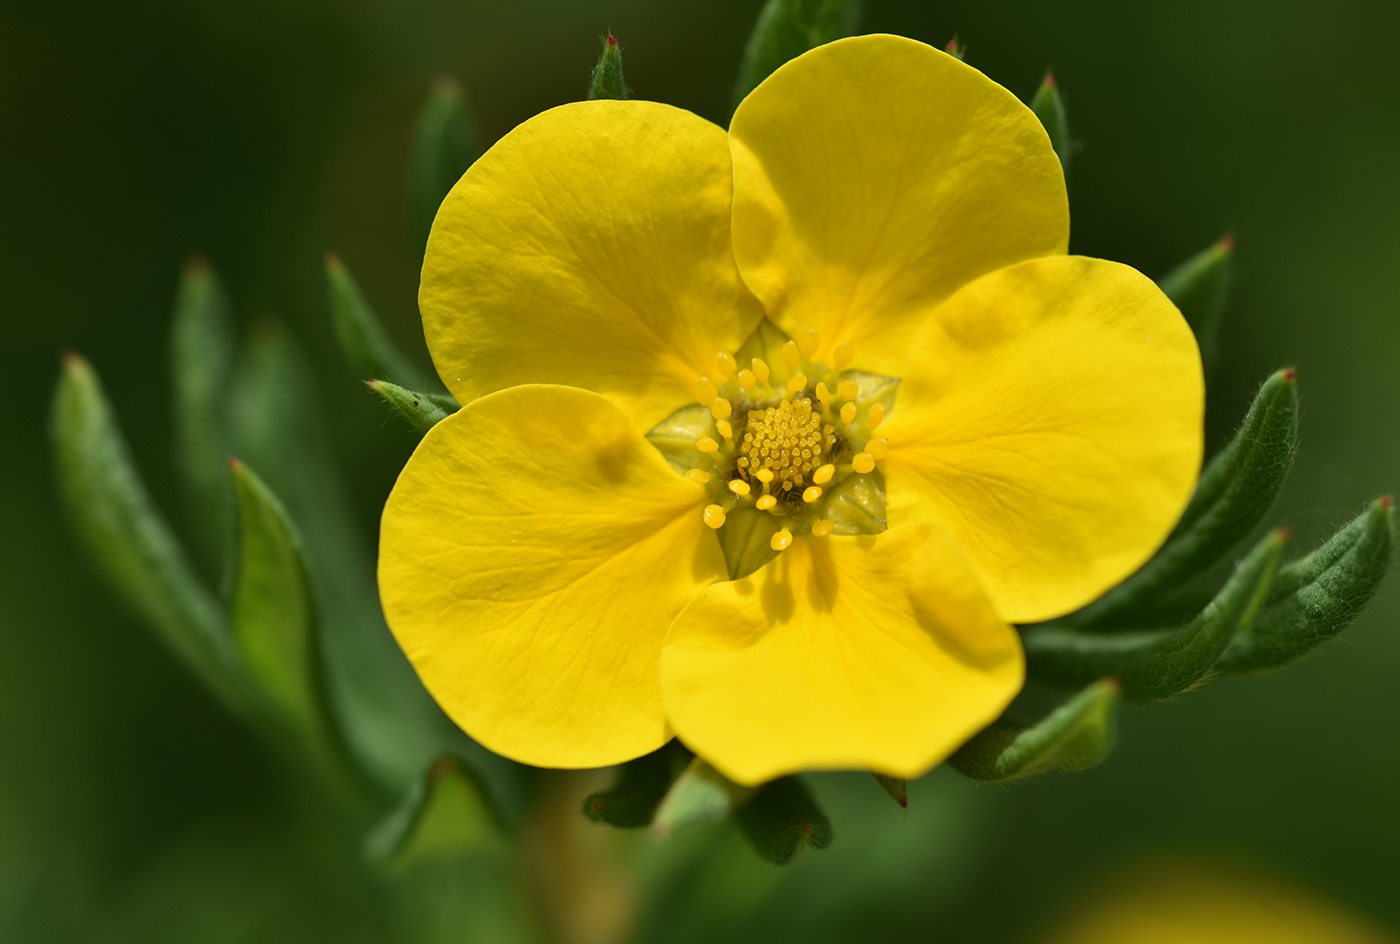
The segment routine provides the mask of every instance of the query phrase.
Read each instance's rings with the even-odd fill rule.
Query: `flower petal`
[[[1015,262],[1066,250],[1070,225],[1062,168],[1038,119],[1011,93],[953,57],[916,41],[883,34],[840,40],[817,48],[780,67],[739,105],[730,128],[735,174],[734,249],[742,275],[774,320],[792,336],[815,327],[822,339],[821,360],[840,340],[853,340],[862,369],[903,377],[908,364],[905,337],[926,310],[977,276]]]
[[[739,784],[754,784],[801,769],[865,767],[897,777],[920,776],[997,716],[1023,684],[1023,659],[1017,635],[999,620],[955,546],[938,528],[918,525],[858,538],[800,538],[778,559],[750,578],[714,585],[694,599],[671,625],[662,654],[661,677],[667,716],[680,739]]]
[[[734,266],[729,231],[733,171],[724,130],[679,108],[643,101],[590,101],[560,106],[526,121],[501,139],[469,169],[445,199],[434,223],[425,258],[419,299],[427,342],[440,377],[460,402],[521,383],[557,383],[590,389],[612,398],[644,431],[693,398],[695,380],[714,371],[718,351],[734,352],[762,318],[762,310],[743,285]]]
[[[1004,620],[1027,623],[1061,615],[1089,602],[1137,569],[1165,539],[1193,491],[1203,454],[1203,376],[1196,340],[1178,311],[1151,281],[1125,265],[1080,257],[1048,257],[1019,264],[976,280],[935,310],[911,346],[911,357],[925,367],[904,377],[895,408],[881,430],[891,443],[885,467],[890,525],[932,520],[948,531],[966,554]]]
[[[615,404],[596,394],[573,388],[531,385],[506,389],[474,401],[432,428],[405,467],[386,504],[381,527],[379,585],[387,621],[425,685],[452,719],[488,748],[522,762],[551,767],[593,767],[621,762],[653,750],[668,740],[657,678],[661,642],[671,621],[693,595],[727,573],[716,537],[702,522],[703,489],[672,471]]]

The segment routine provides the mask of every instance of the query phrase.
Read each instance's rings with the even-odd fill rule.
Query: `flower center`
[[[820,415],[812,410],[811,399],[783,400],[775,407],[751,409],[748,414],[736,466],[744,478],[755,477],[785,491],[804,486],[813,472],[823,465],[836,439],[832,425],[823,423]]]

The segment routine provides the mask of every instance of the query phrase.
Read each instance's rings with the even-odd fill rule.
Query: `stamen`
[[[820,486],[813,485],[804,490],[802,497],[804,501],[809,504],[818,500],[824,492]]]
[[[721,419],[716,421],[716,427],[721,436],[727,440],[733,440],[733,430],[731,424],[726,420]]]
[[[833,358],[835,369],[840,370],[844,370],[853,362],[855,353],[853,344],[848,339],[840,343],[835,349]]]
[[[812,357],[816,352],[820,344],[819,333],[814,329],[809,329],[797,337],[797,345],[802,355],[808,358]]]
[[[770,494],[766,494],[759,497],[756,502],[756,506],[758,510],[766,511],[771,509],[776,506],[777,502],[776,497]]]
[[[717,389],[713,383],[706,377],[702,377],[697,382],[694,389],[698,401],[703,405],[708,405],[714,400],[718,393]]]
[[[720,377],[727,379],[734,374],[737,365],[734,357],[730,354],[726,352],[719,352],[717,356],[718,373]]]
[[[774,479],[774,474],[772,470],[768,468],[760,468],[755,474],[760,481],[765,484],[771,483]],[[745,462],[748,460],[740,460]]]
[[[824,519],[814,524],[811,530],[811,534],[816,537],[824,537],[830,535],[834,530],[834,523],[830,520]]]
[[[805,388],[808,379],[805,374],[798,372],[788,379],[786,387],[789,394],[794,394],[801,391]]]
[[[712,437],[703,437],[695,444],[700,451],[707,453],[716,453],[719,447],[718,443]]]
[[[740,388],[746,391],[751,390],[756,386],[757,378],[754,372],[746,368],[738,372],[737,379]]]
[[[817,398],[822,405],[824,409],[829,408],[830,404],[830,392],[827,386],[824,382],[818,382],[815,388],[815,394]]]
[[[875,466],[875,459],[868,453],[863,452],[853,456],[852,463],[855,472],[863,474],[871,472]]]
[[[701,485],[707,484],[711,477],[708,472],[700,469],[691,469],[686,474],[689,479],[694,482]]]
[[[850,401],[856,400],[859,395],[859,385],[856,381],[846,380],[839,383],[837,389],[837,395],[839,399]]]
[[[812,411],[812,400],[803,397],[780,401],[775,407],[750,409],[746,416],[746,424],[739,447],[739,452],[754,476],[765,483],[776,482],[785,490],[804,487],[810,474],[824,463],[835,438],[832,428],[822,424],[820,415]]]
[[[729,400],[722,397],[716,397],[710,405],[711,413],[716,420],[723,420],[728,418],[732,413],[732,405]]]
[[[781,350],[781,358],[784,364],[790,369],[796,369],[799,365],[801,361],[801,352],[796,342],[790,340],[784,344]]]
[[[770,547],[776,551],[783,551],[791,545],[793,536],[790,531],[786,529],[781,529],[770,539]]]
[[[741,479],[734,479],[729,481],[728,486],[731,492],[738,496],[747,496],[750,492],[750,487],[748,483]]]
[[[824,484],[829,481],[833,476],[835,471],[835,467],[832,463],[827,463],[818,468],[812,475],[813,482],[819,485]]]
[[[769,366],[761,358],[753,358],[751,363],[753,372],[758,382],[766,385],[769,382],[770,372]]]
[[[857,409],[855,402],[848,402],[841,407],[840,414],[841,419],[844,423],[849,424],[855,420]]]
[[[712,529],[718,529],[725,523],[726,517],[724,510],[719,504],[711,504],[704,509],[702,517],[705,524]]]
[[[889,445],[887,439],[881,438],[875,438],[867,442],[865,451],[876,460],[881,460],[887,457]]]
[[[878,427],[883,423],[885,410],[883,403],[877,402],[870,407],[867,414],[866,427],[873,429]]]

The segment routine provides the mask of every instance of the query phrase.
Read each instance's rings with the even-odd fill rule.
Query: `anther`
[[[804,490],[802,497],[804,501],[809,504],[818,500],[824,492],[820,486],[813,485]]]
[[[738,496],[747,496],[750,492],[750,487],[748,483],[741,479],[734,479],[729,481],[728,486],[731,492]]]
[[[713,402],[718,393],[717,389],[713,383],[706,377],[702,377],[695,385],[695,394],[699,402],[703,405],[708,405]]]
[[[815,395],[824,408],[830,407],[830,391],[824,382],[818,382],[815,388]]]
[[[687,478],[696,483],[702,485],[707,484],[710,479],[710,474],[704,470],[698,469],[692,469],[687,472]]]
[[[734,374],[737,365],[734,357],[727,352],[719,352],[717,356],[717,363],[719,376],[726,379]]]
[[[853,467],[856,472],[863,474],[871,472],[875,466],[875,459],[868,453],[862,452],[854,456],[852,460]]]
[[[812,526],[811,534],[816,537],[824,537],[830,535],[834,530],[834,523],[827,519],[823,519]]]
[[[835,470],[835,465],[828,463],[821,466],[814,471],[812,477],[813,482],[819,485],[824,484],[830,480],[834,474]]]
[[[859,384],[851,380],[839,382],[837,389],[837,397],[842,400],[853,401],[859,396]]]
[[[854,347],[851,341],[847,340],[842,342],[835,348],[833,359],[836,370],[844,370],[854,361]]]
[[[804,389],[808,379],[803,373],[795,373],[787,382],[786,388],[789,394],[794,394]]]
[[[796,369],[801,361],[801,352],[796,342],[790,340],[784,344],[781,350],[781,358],[784,364],[790,369]]]
[[[726,420],[721,419],[716,422],[716,427],[721,436],[727,440],[733,440],[733,430],[731,424]]]
[[[756,502],[756,506],[758,510],[766,511],[775,507],[777,503],[777,498],[769,493],[758,498]]]
[[[857,409],[855,402],[848,402],[842,406],[840,413],[841,420],[845,423],[850,424],[855,420]]]
[[[770,539],[770,547],[776,551],[783,551],[791,545],[793,536],[790,531],[786,529],[781,529]]]
[[[737,379],[740,388],[746,391],[751,390],[756,386],[757,379],[753,371],[746,368],[738,372]]]
[[[865,451],[876,460],[881,460],[887,457],[888,453],[888,440],[883,438],[875,438],[867,442]]]
[[[866,426],[872,429],[876,428],[881,425],[884,419],[885,409],[883,403],[877,402],[871,406],[867,413]]]
[[[797,337],[797,345],[802,355],[808,358],[812,357],[816,352],[820,344],[819,333],[814,329],[809,329]]]
[[[771,469],[765,468],[760,468],[755,474],[760,481],[766,484],[772,482],[775,476]]]
[[[695,444],[700,451],[707,453],[716,453],[719,447],[717,442],[712,437],[703,437]]]
[[[702,517],[705,524],[713,529],[718,529],[725,523],[726,517],[724,510],[719,504],[711,504],[704,509]]]
[[[751,363],[753,372],[758,382],[766,385],[769,382],[770,372],[769,366],[761,358],[753,358]]]
[[[722,397],[716,397],[710,405],[711,413],[716,420],[723,420],[728,418],[732,413],[732,405],[729,400]]]

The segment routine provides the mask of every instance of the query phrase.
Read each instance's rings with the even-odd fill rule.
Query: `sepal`
[[[1061,163],[1063,172],[1067,175],[1072,151],[1072,146],[1065,108],[1058,86],[1052,73],[1047,72],[1046,76],[1031,101],[1030,108],[1041,122]]]
[[[745,787],[731,781],[699,757],[695,757],[670,787],[656,810],[652,823],[653,832],[660,838],[669,837],[677,830],[722,820],[751,800],[756,792],[754,788]]]
[[[787,61],[813,48],[854,33],[859,15],[859,4],[854,0],[768,0],[762,9],[747,43],[735,90],[734,107],[770,74]]]
[[[907,808],[908,804],[907,789],[907,780],[882,774],[872,771],[872,775],[881,788],[902,808]]]
[[[820,850],[829,847],[834,835],[830,822],[799,777],[789,776],[764,784],[751,799],[736,812],[736,819],[746,839],[763,859],[777,865],[788,864],[805,846]]]
[[[344,263],[338,256],[328,253],[324,259],[329,305],[336,336],[346,360],[360,376],[369,379],[390,380],[416,390],[442,390],[441,385],[414,364],[393,344]]]
[[[1182,263],[1159,281],[1160,288],[1181,311],[1197,338],[1207,370],[1212,369],[1219,356],[1219,332],[1232,278],[1234,239],[1227,235],[1211,246]]]
[[[367,382],[367,386],[401,417],[421,432],[426,432],[457,409],[449,394],[427,394],[407,389],[391,382],[383,380],[372,380]],[[445,401],[451,401],[451,409],[447,408]]]
[[[585,798],[582,812],[591,820],[619,828],[630,829],[641,828],[651,824],[655,814],[676,776],[676,769],[684,752],[674,749],[674,741],[659,750],[622,765],[619,770],[618,780],[610,789],[594,793]]]
[[[603,50],[592,74],[588,92],[588,100],[598,100],[602,99],[623,100],[630,98],[623,76],[621,50],[616,38],[610,33],[604,41]]]
[[[498,838],[499,828],[483,789],[467,767],[453,756],[443,755],[420,777],[412,783],[397,807],[366,837],[365,854],[370,861],[398,870],[416,860],[448,858],[488,847]]]
[[[1055,770],[1080,771],[1096,766],[1108,755],[1115,743],[1117,715],[1121,687],[1117,679],[1109,677],[1094,682],[1038,723],[1029,727],[1013,726],[999,722],[978,734],[949,758],[950,765],[968,777],[980,780],[1011,780]]]
[[[433,222],[443,199],[481,152],[480,137],[467,108],[466,100],[459,83],[451,76],[443,75],[434,81],[418,121],[410,154],[409,191],[409,211],[412,237],[418,260],[423,257]],[[395,378],[415,386],[410,377]]]

